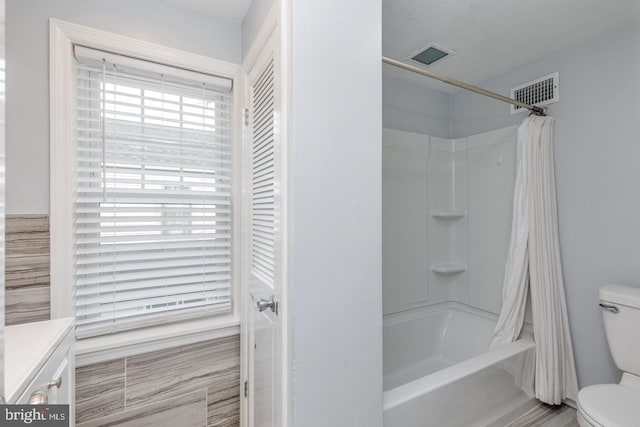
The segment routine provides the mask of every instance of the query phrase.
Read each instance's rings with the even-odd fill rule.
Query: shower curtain
[[[549,404],[559,405],[565,397],[576,401],[578,391],[574,359],[568,322],[560,256],[553,151],[553,119],[549,117],[529,116],[518,129],[517,154],[517,169],[513,209],[513,219],[503,287],[503,305],[491,346],[496,347],[516,340],[520,333],[524,319],[528,294],[530,295],[534,337],[536,343],[534,372],[531,378],[536,399]]]

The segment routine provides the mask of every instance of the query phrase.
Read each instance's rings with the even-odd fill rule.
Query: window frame
[[[240,234],[242,217],[240,212],[242,181],[241,167],[242,149],[242,110],[243,90],[241,65],[215,59],[51,18],[50,23],[50,187],[51,287],[51,319],[74,316],[73,255],[73,242],[71,238],[73,229],[73,180],[74,144],[70,143],[74,138],[74,60],[73,46],[77,44],[99,50],[103,50],[172,66],[226,77],[233,81],[232,102],[232,278],[231,288],[232,300],[232,311],[228,314],[174,323],[169,325],[153,326],[80,340],[76,344],[81,366],[83,357],[88,363],[140,353],[142,345],[159,349],[175,345],[183,345],[223,336],[238,334],[240,321],[241,245]]]

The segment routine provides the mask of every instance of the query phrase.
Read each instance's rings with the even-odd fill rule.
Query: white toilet
[[[616,364],[623,372],[620,384],[603,384],[590,386],[580,390],[578,397],[578,422],[581,427],[640,427],[640,288],[617,285],[607,285],[600,289],[599,295],[606,334],[611,354]]]

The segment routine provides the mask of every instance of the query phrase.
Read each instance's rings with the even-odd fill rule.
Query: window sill
[[[240,334],[240,319],[228,314],[227,316],[181,322],[169,325],[153,327],[84,339],[76,341],[75,347],[76,359],[76,366],[80,367],[169,348],[187,345],[210,340],[232,336]]]

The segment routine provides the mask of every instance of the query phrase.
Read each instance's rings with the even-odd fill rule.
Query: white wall
[[[606,283],[617,283],[640,286],[640,221],[638,215],[640,208],[639,184],[640,178],[640,23],[635,23],[582,44],[531,63],[480,84],[484,88],[508,94],[511,87],[556,71],[560,72],[560,101],[551,106],[551,115],[556,118],[555,135],[555,156],[561,249],[570,323],[576,358],[580,386],[619,380],[619,375],[609,355],[598,305],[598,289]],[[453,137],[459,137],[519,123],[525,115],[509,116],[507,105],[471,93],[457,92],[451,98]]]
[[[242,57],[243,59],[248,52],[256,36],[268,13],[275,3],[275,0],[252,0],[249,8],[243,20],[241,28],[242,38]]]
[[[293,1],[292,22],[292,132],[289,221],[292,225],[290,245],[290,269],[294,310],[293,353],[293,427],[329,426],[334,427],[382,427],[382,350],[381,215],[381,4],[380,0],[326,0],[322,1]]]
[[[48,60],[49,56],[48,19],[52,17],[117,33],[231,62],[239,63],[241,59],[241,30],[239,25],[184,10],[157,0],[54,0],[9,0],[6,4],[7,27],[7,147],[7,213],[49,213],[49,89]]]
[[[382,90],[383,102],[383,126],[387,128],[425,134],[436,137],[449,138],[451,134],[451,123],[449,109],[450,98],[449,94],[422,86],[383,74],[383,86]]]

